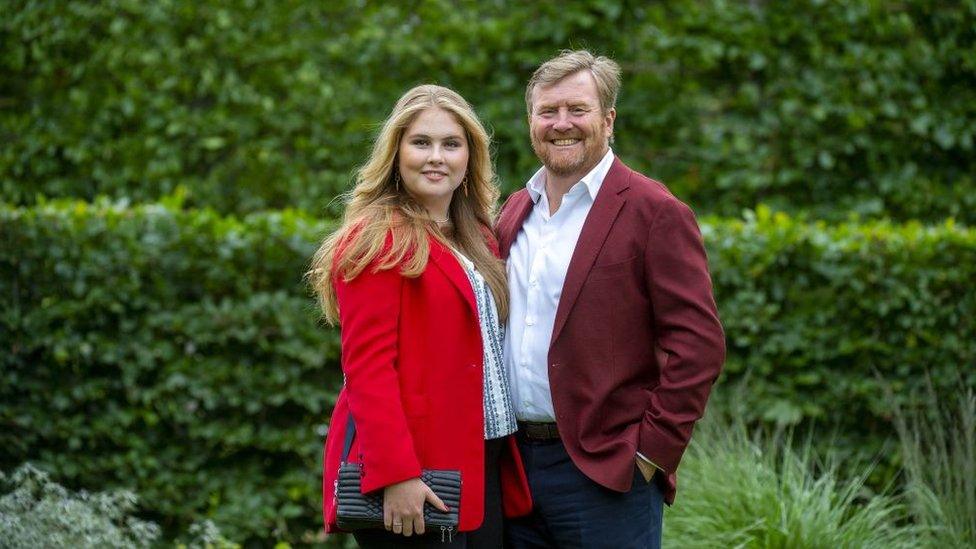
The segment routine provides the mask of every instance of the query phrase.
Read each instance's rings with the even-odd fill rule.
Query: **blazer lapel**
[[[478,315],[477,305],[471,284],[458,258],[447,248],[442,244],[431,238],[430,241],[430,260],[450,281],[460,293],[469,306],[477,319]]]
[[[507,260],[513,243],[525,220],[532,210],[533,203],[527,191],[523,189],[514,194],[504,208],[497,224],[497,233],[499,244],[500,259]]]
[[[597,257],[620,210],[626,201],[622,194],[629,186],[629,169],[616,157],[589,212],[583,226],[568,268],[556,314],[550,344],[556,341],[581,290],[584,282]]]

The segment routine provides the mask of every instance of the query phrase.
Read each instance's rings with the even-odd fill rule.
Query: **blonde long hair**
[[[334,283],[340,275],[346,281],[352,280],[377,258],[376,271],[398,268],[404,277],[418,277],[426,268],[430,253],[430,235],[446,245],[455,247],[472,261],[491,289],[501,320],[508,317],[508,292],[504,264],[489,249],[486,239],[498,194],[491,158],[489,135],[471,107],[459,94],[443,86],[421,85],[408,90],[398,101],[379,132],[368,160],[358,171],[354,188],[346,196],[347,202],[341,227],[326,238],[314,256],[309,276],[327,321],[334,326],[339,320]],[[440,230],[425,209],[396,182],[397,154],[403,134],[419,113],[429,108],[439,108],[451,113],[465,131],[469,150],[466,190],[455,189],[449,209],[449,217],[454,229],[450,239]],[[386,241],[391,233],[393,244],[387,248]]]

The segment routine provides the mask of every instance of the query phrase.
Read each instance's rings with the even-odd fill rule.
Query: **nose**
[[[431,163],[438,164],[443,161],[442,153],[442,149],[439,144],[435,144],[435,145],[431,147],[431,151],[428,159]]]
[[[564,109],[560,109],[558,112],[557,117],[553,124],[553,129],[557,131],[563,132],[572,129],[572,125],[569,120],[569,115],[568,110]]]

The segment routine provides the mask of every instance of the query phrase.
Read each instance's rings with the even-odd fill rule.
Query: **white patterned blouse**
[[[497,309],[491,290],[482,276],[471,261],[458,251],[454,250],[471,284],[476,300],[484,351],[483,384],[484,422],[486,440],[495,439],[511,434],[518,429],[506,371],[504,365],[504,329],[498,317]]]

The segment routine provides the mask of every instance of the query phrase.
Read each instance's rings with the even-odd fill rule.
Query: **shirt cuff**
[[[640,452],[636,452],[636,456],[641,460],[654,467],[654,468],[663,472],[663,469],[657,465],[645,456]]]

